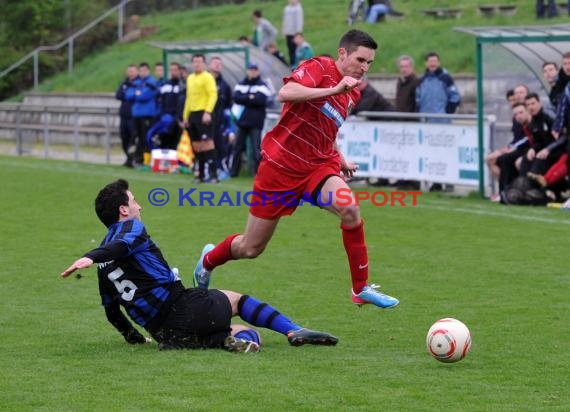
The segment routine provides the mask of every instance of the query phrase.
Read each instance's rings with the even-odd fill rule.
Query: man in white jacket
[[[255,10],[252,15],[252,18],[256,25],[252,41],[253,45],[257,46],[266,52],[268,44],[276,41],[278,31],[267,19],[263,18],[261,10]]]
[[[288,0],[288,5],[284,8],[282,26],[282,31],[287,44],[289,57],[289,63],[292,67],[295,61],[295,57],[296,45],[293,40],[296,33],[303,33],[304,16],[302,7],[299,0]]]

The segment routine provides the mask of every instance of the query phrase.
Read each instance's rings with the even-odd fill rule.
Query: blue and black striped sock
[[[245,339],[246,340],[255,342],[260,345],[260,337],[258,333],[254,330],[252,329],[247,329],[249,330],[244,330],[239,332],[234,335],[237,338]]]
[[[271,329],[284,335],[291,331],[301,329],[301,326],[294,323],[285,316],[266,303],[260,301],[250,296],[244,295],[240,299],[238,305],[238,313],[241,318],[252,325]]]

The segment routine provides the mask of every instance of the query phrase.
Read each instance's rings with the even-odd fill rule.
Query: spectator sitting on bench
[[[391,15],[395,16],[400,17],[404,16],[404,14],[393,9],[391,0],[368,0],[369,5],[367,13],[367,22],[371,24],[375,23],[378,21],[383,21],[386,15]]]

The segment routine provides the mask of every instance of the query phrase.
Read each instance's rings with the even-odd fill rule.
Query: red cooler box
[[[151,163],[152,171],[162,173],[172,173],[178,170],[178,162],[177,153],[175,150],[165,149],[155,149],[151,151]]]

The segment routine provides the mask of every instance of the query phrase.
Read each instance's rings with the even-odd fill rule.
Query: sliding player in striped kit
[[[67,277],[77,270],[97,264],[100,294],[108,321],[117,329],[129,344],[143,344],[149,341],[134,327],[121,310],[121,306],[135,323],[144,328],[159,344],[159,349],[175,349],[222,348],[235,352],[258,352],[260,347],[260,336],[254,329],[243,325],[231,324],[231,318],[237,316],[252,325],[271,329],[286,336],[291,345],[300,346],[305,344],[322,345],[336,345],[339,339],[329,334],[303,328],[267,304],[253,297],[231,291],[184,287],[176,271],[170,268],[157,245],[153,242],[141,220],[141,208],[130,191],[126,181],[121,179],[104,187],[99,193],[95,202],[96,214],[109,230],[100,246],[88,252],[64,271],[60,276]]]

